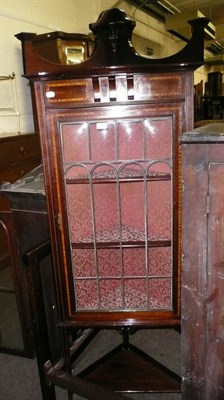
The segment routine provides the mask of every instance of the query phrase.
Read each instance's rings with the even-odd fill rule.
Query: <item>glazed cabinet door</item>
[[[52,109],[48,114],[50,141],[52,145],[47,149],[51,163],[51,177],[49,184],[53,201],[52,224],[56,221],[57,239],[56,245],[59,256],[58,281],[62,288],[64,302],[66,298],[67,317],[79,324],[107,324],[115,323],[126,324],[133,312],[135,322],[144,325],[159,324],[164,320],[171,324],[178,323],[179,313],[179,294],[178,231],[179,215],[178,164],[179,152],[176,138],[180,132],[182,106],[175,104],[169,110],[164,106],[140,106],[119,107],[116,118],[112,116],[111,107],[100,107],[94,117],[92,108],[56,112]]]

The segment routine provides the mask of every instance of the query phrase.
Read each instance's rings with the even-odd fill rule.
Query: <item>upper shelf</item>
[[[132,73],[142,70],[144,72],[178,70],[194,70],[203,64],[204,44],[204,29],[210,21],[206,18],[198,18],[189,22],[192,29],[192,36],[187,45],[179,52],[171,56],[160,59],[149,59],[137,54],[131,43],[131,38],[132,32],[135,26],[135,21],[128,19],[124,12],[116,8],[103,11],[96,22],[89,25],[93,33],[95,45],[94,50],[84,61],[71,65],[70,64],[64,65],[58,60],[49,59],[49,51],[40,50],[44,41],[50,34],[44,36],[27,33],[20,33],[15,35],[22,43],[23,49],[24,71],[25,76],[29,78],[36,77],[43,79],[52,75],[58,74],[61,78],[65,73],[67,77],[91,76],[94,74],[111,74],[127,72]],[[75,40],[75,34],[69,34],[72,40]],[[67,41],[66,34],[59,33]]]
[[[144,180],[149,181],[158,181],[171,180],[171,174],[165,172],[151,171],[147,173],[143,174],[142,172],[134,170],[126,170],[122,173],[116,175],[114,170],[103,172],[98,174],[79,176],[79,175],[67,178],[66,181],[67,184],[89,184],[90,182],[95,183],[104,183],[102,184],[108,183],[129,182],[127,183],[134,182],[143,182]]]

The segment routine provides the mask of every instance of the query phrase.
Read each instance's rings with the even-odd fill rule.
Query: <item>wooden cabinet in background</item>
[[[31,331],[26,329],[29,318],[29,312],[26,308],[22,310],[21,304],[27,304],[27,296],[26,291],[23,291],[24,285],[24,279],[20,281],[20,287],[18,287],[19,281],[19,276],[24,275],[18,269],[18,264],[16,260],[18,256],[18,240],[15,229],[9,201],[0,191],[0,304],[0,330],[1,336],[0,345],[1,351],[19,354],[31,355],[33,351],[31,343]],[[18,135],[2,138],[0,140],[0,184],[7,182],[13,183],[22,177],[41,163],[41,154],[39,138],[38,134],[29,133],[31,134]],[[11,310],[11,312],[6,312],[6,310]]]
[[[20,178],[41,163],[40,143],[38,134],[32,133],[24,134],[0,138],[0,183],[6,181],[12,183]]]
[[[224,118],[224,96],[219,96],[206,96],[202,97],[201,101],[202,111],[202,120],[219,120],[217,119],[223,120]]]
[[[224,345],[224,326],[223,322],[224,312],[224,123],[211,123],[186,133],[181,137],[182,157],[183,200],[182,205],[182,350],[183,400],[202,400],[206,399],[220,400],[224,398],[224,369],[223,365]]]
[[[0,138],[0,185],[4,182],[14,183],[16,181],[41,163],[41,156],[40,143],[38,134],[34,133],[24,134]],[[4,240],[4,235],[1,229],[0,230],[1,247],[0,252],[0,263],[3,262],[5,252],[5,248],[2,244]],[[0,194],[0,210],[7,210],[9,206],[7,199]]]

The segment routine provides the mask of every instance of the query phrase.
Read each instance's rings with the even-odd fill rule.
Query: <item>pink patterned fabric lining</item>
[[[138,241],[142,242],[146,241],[144,231],[139,230],[141,229],[137,229],[134,227],[122,226],[121,229],[118,227],[114,227],[110,229],[99,232],[96,232],[96,237],[95,235],[96,242],[104,243],[113,242],[118,242],[119,244],[120,239],[123,243],[128,242],[134,242]],[[167,237],[161,236],[160,237],[154,236],[148,236],[147,240],[154,241],[162,241],[167,240],[165,241],[171,240]],[[79,242],[88,243],[94,243],[94,236],[93,235],[84,238],[80,238]]]
[[[121,278],[136,277],[169,277],[172,275],[171,268],[171,247],[149,248],[147,250],[147,263],[146,260],[146,251],[144,247],[143,248],[135,247],[137,248],[107,249],[97,249],[96,251],[93,249],[72,249],[73,272],[75,279],[90,278],[108,278],[117,277]]]
[[[169,180],[162,182],[152,182],[147,187],[147,203],[146,205],[144,199],[144,189],[141,182],[129,183],[123,183],[120,188],[120,197],[118,197],[116,185],[112,183],[94,185],[92,196],[88,185],[67,185],[67,200],[71,238],[72,242],[94,241],[93,240],[95,234],[99,242],[104,237],[111,241],[120,240],[120,232],[118,226],[122,226],[122,240],[127,240],[133,238],[133,240],[145,240],[145,219],[144,208],[147,205],[147,234],[148,238],[169,238],[171,234],[171,189]],[[120,206],[120,211],[117,207]]]
[[[172,192],[171,169],[169,163],[172,156],[172,118],[165,117],[160,119],[140,118],[136,119],[92,122],[84,122],[62,125],[63,158],[66,172],[65,184],[68,208],[68,221],[72,250],[72,259],[76,305],[77,310],[152,310],[172,308],[172,206]]]
[[[107,309],[137,309],[148,310],[161,308],[166,309],[171,308],[171,265],[170,261],[171,253],[171,248],[156,248],[148,249],[148,261],[149,265],[147,270],[145,260],[145,248],[125,248],[120,251],[120,249],[98,249],[96,255],[93,249],[79,249],[73,250],[73,257],[74,273],[77,302],[77,309],[80,310],[93,308],[94,310]]]
[[[75,283],[76,300],[77,310],[89,310],[91,309],[96,311],[103,310],[144,310],[167,309],[171,309],[171,280],[167,278],[147,280],[145,279],[138,279],[127,279],[123,281],[116,279],[95,281],[97,280],[77,280]]]
[[[148,119],[144,119],[121,121],[106,121],[102,124],[98,124],[97,122],[87,123],[86,122],[69,124],[63,126],[63,146],[64,150],[63,154],[65,163],[74,162],[82,162],[90,160],[90,155],[89,150],[91,147],[91,158],[94,162],[119,159],[121,160],[142,159],[145,153],[146,159],[169,158],[171,153],[172,123],[172,118],[156,119]]]

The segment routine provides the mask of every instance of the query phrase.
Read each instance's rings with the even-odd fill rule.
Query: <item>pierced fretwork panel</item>
[[[65,185],[68,208],[68,222],[70,234],[76,308],[78,311],[85,310],[168,310],[172,309],[172,201],[172,117],[158,118],[150,118],[62,124],[61,131],[65,177]]]

